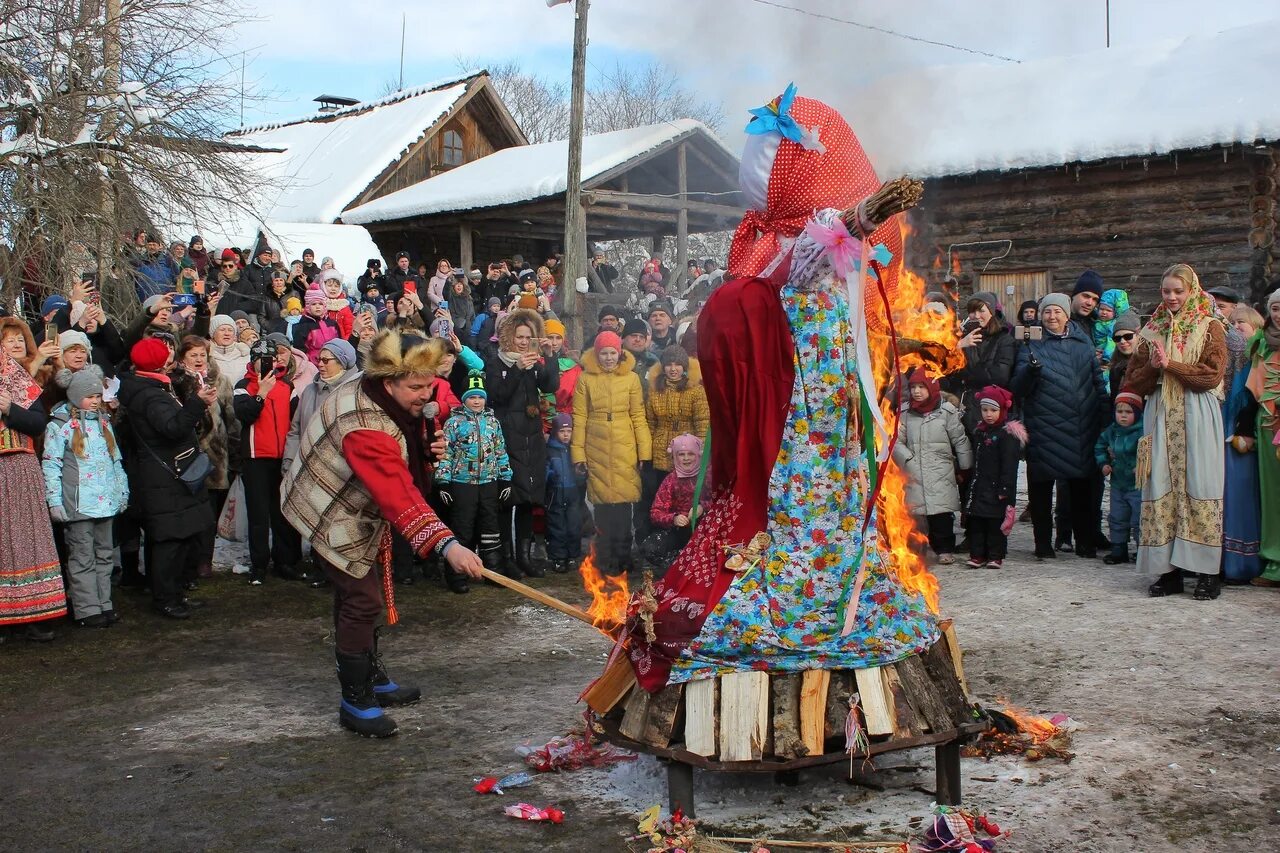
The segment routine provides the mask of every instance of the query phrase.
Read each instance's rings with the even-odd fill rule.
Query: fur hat
[[[1141,413],[1144,407],[1144,401],[1142,397],[1134,392],[1126,388],[1120,391],[1117,395],[1114,401],[1114,405],[1118,405],[1124,403],[1128,405],[1133,409],[1135,413]]]
[[[78,406],[81,400],[95,394],[102,394],[104,389],[104,376],[102,370],[95,365],[88,365],[84,369],[74,372],[68,378],[65,386],[68,400],[73,406]],[[63,385],[61,371],[57,380],[59,385]]]
[[[374,338],[365,361],[365,375],[378,379],[397,378],[413,375],[433,375],[446,351],[446,343],[438,338],[429,338],[417,333],[402,333],[395,329],[385,329]]]
[[[1071,315],[1071,302],[1069,297],[1061,293],[1054,292],[1042,297],[1038,306],[1039,315],[1042,317],[1046,308],[1052,306],[1058,306],[1069,318]]]
[[[543,320],[535,311],[523,308],[517,308],[508,313],[497,326],[498,347],[500,351],[513,352],[515,329],[522,325],[526,325],[531,328],[535,341],[545,336],[545,325]]]
[[[321,284],[329,280],[337,280],[340,286],[344,281],[344,277],[342,273],[335,269],[328,269],[320,272],[319,279]]]
[[[602,331],[596,337],[593,346],[594,351],[598,354],[601,349],[611,347],[621,352],[622,350],[622,342],[620,337],[617,333],[609,331]]]
[[[461,401],[465,402],[469,397],[479,396],[487,400],[487,394],[484,383],[484,372],[481,370],[469,370],[467,378],[467,388],[460,397]]]
[[[687,351],[681,345],[672,345],[665,348],[660,355],[660,364],[665,367],[670,364],[680,364],[687,370],[690,364],[690,357]]]
[[[524,293],[518,298],[517,307],[521,309],[532,310],[536,310],[538,303],[538,299],[536,295],[532,293]]]
[[[169,358],[169,349],[162,339],[154,337],[145,337],[132,346],[130,353],[130,360],[137,370],[153,372],[161,369]]]
[[[72,329],[59,333],[57,341],[60,347],[63,352],[72,347],[77,346],[81,346],[92,355],[92,349],[88,337],[82,332]]]

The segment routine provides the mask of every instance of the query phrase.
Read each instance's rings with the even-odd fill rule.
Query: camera
[[[174,293],[172,297],[172,304],[175,309],[194,306],[197,304],[198,298],[196,294],[182,293]]]
[[[980,329],[982,325],[980,321],[971,317],[963,323],[961,327],[962,331],[965,335]]]

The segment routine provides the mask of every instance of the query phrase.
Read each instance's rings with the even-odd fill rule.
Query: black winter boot
[[[390,678],[381,659],[378,634],[375,630],[375,636],[373,654],[373,690],[379,706],[386,707],[414,704],[420,700],[421,692],[419,688],[412,686],[398,684]]]
[[[470,586],[467,577],[463,574],[454,570],[450,567],[445,565],[442,570],[443,575],[447,588],[452,592],[458,594],[466,594],[470,592]],[[497,568],[488,566],[488,561],[484,561],[487,568]]]
[[[1149,586],[1148,590],[1151,597],[1160,597],[1183,593],[1183,579],[1180,569],[1174,569],[1161,575],[1154,583]]]
[[[1104,559],[1104,563],[1108,565],[1124,564],[1129,561],[1127,542],[1125,545],[1111,546],[1111,551]]]
[[[537,578],[545,577],[545,569],[532,558],[532,551],[533,541],[531,538],[518,541],[516,547],[517,554],[516,563],[520,570],[530,577]]]
[[[1200,574],[1193,594],[1195,600],[1205,601],[1217,599],[1220,595],[1221,587],[1220,576],[1216,575]]]
[[[120,587],[145,590],[148,585],[146,580],[139,570],[139,551],[129,551],[121,550],[121,574],[119,583]]]
[[[372,652],[366,652],[353,655],[337,651],[336,655],[338,675],[342,697],[340,704],[339,721],[342,726],[364,737],[384,738],[396,734],[398,728],[394,720],[385,715],[374,691],[373,680],[375,672]]]
[[[552,571],[558,574],[564,574],[569,572],[569,561],[561,559],[553,561],[552,566]]]

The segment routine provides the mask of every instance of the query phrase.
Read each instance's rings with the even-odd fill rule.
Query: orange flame
[[[932,374],[947,374],[964,367],[964,358],[956,346],[957,339],[953,315],[922,310],[926,288],[924,279],[904,267],[899,273],[891,307],[899,343],[899,370],[906,372],[923,365]],[[921,532],[906,503],[906,475],[891,458],[883,467],[878,522],[881,546],[885,549],[888,563],[905,589],[922,596],[930,610],[936,614],[940,609],[938,580],[928,569],[923,555],[927,552],[927,537]],[[871,351],[873,368],[879,387],[886,391],[879,403],[888,424],[895,422],[896,395],[891,393],[897,378],[893,376],[892,346],[888,336],[871,336]],[[921,348],[903,353],[908,341],[924,344]],[[904,244],[910,230],[903,228]]]
[[[591,595],[592,601],[586,612],[592,619],[592,624],[608,636],[613,637],[626,619],[630,597],[627,580],[625,573],[616,576],[606,575],[600,572],[594,564],[594,551],[582,561],[579,570],[585,589]]]
[[[952,255],[951,262],[951,273],[953,276],[958,278],[962,272],[962,266],[958,255]]]
[[[1040,744],[1046,742],[1060,731],[1048,718],[1036,716],[1025,709],[1011,705],[1004,699],[998,697],[998,701],[1004,706],[1000,709],[1003,714],[1013,720],[1018,726],[1021,731],[1031,737],[1035,744]]]

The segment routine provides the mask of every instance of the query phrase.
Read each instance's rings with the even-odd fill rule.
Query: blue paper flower
[[[748,111],[753,117],[745,129],[747,134],[760,135],[772,132],[778,132],[784,137],[798,143],[802,143],[806,136],[805,132],[796,122],[790,113],[796,94],[796,87],[794,83],[790,83],[782,95],[765,105]]]

